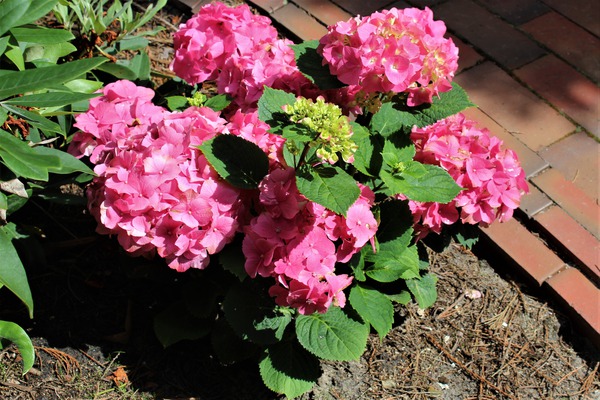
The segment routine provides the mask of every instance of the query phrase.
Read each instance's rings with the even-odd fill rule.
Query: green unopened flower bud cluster
[[[324,98],[320,97],[315,101],[301,97],[292,105],[288,105],[284,107],[284,112],[289,115],[291,121],[305,126],[318,135],[311,142],[311,146],[317,147],[316,155],[331,164],[337,163],[340,154],[343,160],[350,163],[354,160],[354,154],[358,147],[351,139],[353,132],[347,117],[343,115],[340,108],[336,105],[325,102]]]

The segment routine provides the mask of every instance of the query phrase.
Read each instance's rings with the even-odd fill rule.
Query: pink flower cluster
[[[218,253],[233,237],[239,226],[238,220],[244,209],[240,192],[220,179],[197,148],[202,142],[229,130],[226,121],[209,108],[192,107],[181,113],[170,113],[150,102],[154,94],[152,90],[137,86],[128,81],[119,81],[105,86],[103,96],[92,99],[88,111],[77,116],[75,126],[82,130],[74,138],[69,151],[76,156],[89,155],[97,175],[87,192],[90,210],[99,223],[98,232],[116,235],[123,249],[138,255],[151,255],[155,253],[166,259],[170,267],[179,271],[207,266],[210,254]]]
[[[271,87],[300,95],[304,87],[312,87],[311,82],[300,73],[296,66],[294,52],[290,47],[291,41],[278,39],[276,29],[272,26],[269,18],[253,14],[248,6],[244,4],[234,8],[229,7],[219,2],[214,2],[202,7],[198,13],[181,26],[174,36],[175,57],[170,67],[177,75],[191,84],[195,84],[215,79],[219,93],[231,95],[234,103],[244,111],[250,111],[254,109],[265,85]]]
[[[328,33],[320,39],[319,51],[328,65],[331,73],[337,76],[340,81],[349,85],[357,85],[365,94],[394,92],[399,93],[408,92],[408,106],[415,106],[425,103],[431,103],[433,96],[451,89],[451,81],[457,68],[458,49],[451,40],[443,37],[446,31],[445,24],[441,21],[434,21],[432,12],[428,7],[423,10],[415,8],[400,9],[393,8],[376,13],[364,18],[356,17],[329,27]]]
[[[417,152],[415,159],[425,164],[437,165],[445,169],[463,189],[450,204],[409,202],[416,224],[416,228],[422,238],[430,231],[440,232],[443,224],[449,225],[460,219],[465,223],[486,226],[497,220],[503,222],[511,218],[514,210],[518,207],[523,194],[529,192],[525,176],[515,153],[511,150],[502,148],[502,141],[493,135],[486,129],[479,129],[474,121],[469,120],[462,114],[457,114],[424,128],[413,128],[411,138],[415,144]]]
[[[361,185],[361,196],[349,209],[345,217],[330,211],[318,204],[308,200],[296,188],[294,169],[275,164],[259,186],[259,206],[263,211],[244,228],[245,235],[242,247],[246,259],[245,268],[250,276],[274,277],[276,283],[269,291],[279,305],[297,308],[303,314],[325,311],[333,304],[343,307],[346,299],[343,291],[353,280],[347,274],[335,274],[335,264],[348,262],[353,255],[369,242],[373,243],[378,224],[370,210],[374,200],[374,194],[369,188]]]

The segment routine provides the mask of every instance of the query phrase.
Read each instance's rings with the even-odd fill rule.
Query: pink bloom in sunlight
[[[515,209],[519,206],[521,198],[528,190],[525,174],[514,151],[502,149],[502,143],[498,138],[491,136],[488,130],[477,128],[476,123],[465,118],[464,114],[458,114],[423,128],[413,128],[411,138],[415,144],[417,152],[414,159],[427,164],[438,165],[447,171],[463,189],[450,204],[424,203],[408,201],[415,221],[415,228],[420,238],[425,237],[429,231],[440,233],[443,225],[451,225],[460,218],[462,223],[488,225],[496,221],[504,222],[511,218]]]
[[[210,255],[219,251],[232,240],[239,227],[238,218],[244,211],[241,192],[219,178],[196,146],[218,134],[225,133],[227,121],[214,111],[207,108],[191,107],[181,113],[171,113],[150,103],[155,92],[126,81],[118,81],[104,87],[102,96],[91,99],[89,111],[76,117],[76,126],[83,131],[76,134],[70,151],[77,156],[89,155],[97,176],[88,190],[90,212],[98,220],[98,232],[116,235],[121,245],[132,254],[150,256],[156,253],[165,259],[170,267],[180,271],[190,268],[206,268]]]

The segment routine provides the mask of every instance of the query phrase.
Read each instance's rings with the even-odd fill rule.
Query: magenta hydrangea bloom
[[[278,35],[269,18],[253,14],[249,7],[245,4],[232,8],[218,2],[213,2],[202,7],[196,15],[180,26],[174,37],[175,56],[170,68],[178,75],[192,85],[210,80],[215,80],[220,94],[229,94],[241,111],[253,111],[265,85],[271,87],[293,93],[299,94],[307,90],[314,90],[314,85],[300,73],[296,66],[294,53],[290,46],[292,41],[278,39]]]
[[[442,21],[434,21],[432,12],[428,7],[423,10],[415,8],[400,9],[393,8],[374,13],[367,17],[356,17],[344,22],[340,22],[328,28],[328,33],[320,39],[318,50],[324,59],[324,65],[328,65],[331,73],[337,76],[341,82],[358,87],[364,94],[393,92],[398,93],[406,92],[408,96],[408,106],[415,106],[425,103],[431,103],[433,96],[451,89],[451,81],[458,66],[458,49],[451,40],[444,38],[446,27]]]
[[[493,135],[486,129],[481,129],[476,126],[476,122],[469,120],[462,114],[457,114],[426,127],[422,128],[413,127],[411,137],[417,149],[415,160],[427,164],[438,165],[447,171],[460,186],[464,188],[450,204],[409,202],[415,221],[417,231],[422,238],[430,231],[439,233],[444,225],[451,225],[459,219],[464,223],[486,226],[497,220],[503,222],[511,218],[515,209],[518,208],[522,194],[529,192],[525,174],[514,151],[502,147],[502,141]]]
[[[75,135],[69,152],[77,156],[89,155],[97,175],[87,192],[90,210],[99,223],[98,232],[115,235],[124,249],[138,255],[151,255],[156,253],[167,260],[169,266],[179,271],[207,266],[210,254],[218,253],[232,239],[239,227],[239,217],[244,209],[240,191],[221,180],[197,148],[202,142],[222,133],[228,133],[227,122],[211,109],[191,107],[181,113],[171,113],[150,103],[153,93],[150,89],[139,87],[128,81],[119,81],[104,87],[103,96],[92,99],[88,112],[77,116],[75,126],[82,130]]]

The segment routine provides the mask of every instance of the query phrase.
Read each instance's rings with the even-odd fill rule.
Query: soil
[[[60,205],[33,198],[28,206],[14,215],[21,225],[30,227],[31,238],[17,243],[27,270],[35,304],[35,319],[29,320],[23,305],[3,291],[0,305],[0,319],[18,322],[32,338],[36,351],[36,363],[28,374],[21,376],[21,358],[13,344],[0,351],[0,399],[6,399],[241,399],[282,399],[263,386],[255,362],[221,365],[211,352],[210,339],[180,342],[164,350],[153,334],[152,318],[176,292],[184,277],[166,267],[162,261],[130,258],[121,251],[115,239],[94,234],[95,223],[82,204]],[[356,362],[322,362],[323,375],[313,390],[300,398],[304,400],[432,399],[600,399],[600,352],[585,341],[559,309],[533,290],[507,276],[503,266],[452,243],[443,253],[430,253],[431,269],[439,278],[437,303],[429,310],[421,310],[414,304],[396,309],[394,329],[382,340],[376,334],[370,337],[367,352]],[[190,15],[170,5],[151,22],[167,28],[151,40],[149,52],[153,65],[163,75],[155,77],[155,84],[160,84],[170,73],[168,66],[173,54],[171,36],[179,23]]]

